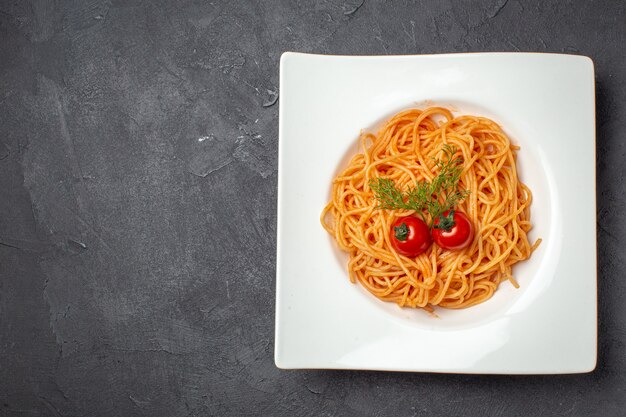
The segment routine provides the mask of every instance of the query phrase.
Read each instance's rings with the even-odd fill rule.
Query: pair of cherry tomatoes
[[[441,248],[452,250],[462,249],[469,245],[473,238],[473,228],[469,219],[464,213],[454,210],[449,210],[434,219],[431,238],[431,231],[424,221],[416,217],[412,216],[403,217],[396,219],[391,228],[391,243],[397,252],[405,256],[414,257],[426,251],[431,244],[433,239]]]

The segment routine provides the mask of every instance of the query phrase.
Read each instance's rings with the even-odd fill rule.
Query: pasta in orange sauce
[[[530,244],[527,235],[531,227],[530,217],[531,191],[519,181],[516,165],[516,152],[519,148],[512,145],[498,124],[487,118],[472,116],[454,117],[447,108],[433,107],[424,110],[410,109],[394,115],[376,135],[368,133],[361,134],[362,152],[353,157],[345,170],[332,183],[332,198],[321,214],[322,225],[334,237],[340,249],[349,253],[348,271],[352,282],[358,282],[379,299],[396,303],[402,307],[423,308],[431,312],[435,306],[457,309],[476,305],[492,297],[501,282],[507,280],[519,287],[512,275],[512,265],[529,258],[540,241]],[[475,233],[473,240],[467,248],[459,251],[447,251],[433,243],[426,252],[414,257],[406,257],[396,252],[390,244],[389,237],[390,226],[396,218],[413,214],[410,210],[380,210],[369,184],[370,179],[382,177],[392,179],[402,190],[422,180],[431,181],[437,174],[436,158],[445,144],[453,146],[462,160],[463,169],[458,185],[470,193],[458,206],[473,222]]]

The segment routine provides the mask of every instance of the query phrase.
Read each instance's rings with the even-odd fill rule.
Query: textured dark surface
[[[0,7],[0,416],[179,416],[190,415],[240,416],[547,415],[624,415],[626,407],[626,221],[621,211],[626,203],[625,170],[626,132],[626,7],[623,2],[554,1],[416,2],[344,1],[226,2],[2,1]],[[278,60],[285,50],[341,54],[409,54],[467,51],[521,51],[564,52],[591,56],[596,64],[599,276],[599,360],[597,370],[587,375],[531,377],[478,376],[321,371],[280,371],[273,364],[278,105]],[[581,199],[593,198],[593,190],[581,190]]]

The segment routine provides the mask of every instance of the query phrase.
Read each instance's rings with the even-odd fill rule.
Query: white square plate
[[[280,65],[280,102],[275,362],[279,368],[319,368],[499,374],[545,374],[589,372],[595,368],[597,344],[596,281],[595,133],[594,67],[587,57],[551,54],[499,53],[410,56],[330,56],[284,53]],[[521,287],[517,290],[504,281],[491,300],[465,310],[438,309],[436,318],[421,310],[403,309],[375,298],[357,284],[350,284],[346,267],[347,255],[341,253],[319,222],[319,215],[330,197],[331,180],[357,151],[357,139],[361,129],[372,129],[399,110],[436,104],[446,106],[461,114],[483,115],[499,123],[514,143],[521,146],[518,156],[520,176],[533,192],[531,242],[540,236],[544,241],[530,259],[517,265],[513,272]]]

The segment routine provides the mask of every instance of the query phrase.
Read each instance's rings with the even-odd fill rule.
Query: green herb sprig
[[[369,185],[379,203],[378,208],[392,210],[414,210],[423,220],[431,225],[434,220],[443,213],[459,204],[470,194],[469,190],[458,190],[458,185],[463,169],[461,157],[455,157],[456,147],[445,144],[442,149],[444,158],[434,161],[440,172],[431,182],[425,181],[417,181],[414,187],[410,187],[404,192],[397,187],[392,179],[384,178],[375,178],[370,180]],[[428,214],[431,222],[427,221],[424,211]]]

